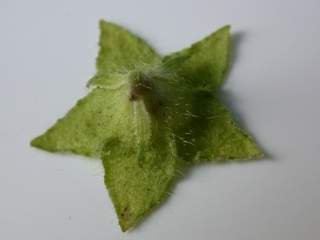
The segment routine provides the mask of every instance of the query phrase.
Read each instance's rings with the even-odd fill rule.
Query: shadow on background
[[[230,111],[233,118],[237,125],[250,135],[254,140],[257,145],[264,155],[263,159],[273,160],[272,155],[269,150],[264,147],[261,143],[257,137],[252,133],[246,123],[245,118],[241,114],[239,110],[237,105],[240,101],[232,92],[224,89],[221,89],[219,93],[219,99],[225,104],[226,108]],[[229,82],[229,75],[232,71],[234,66],[240,58],[241,52],[240,47],[241,49],[241,43],[247,38],[247,34],[243,32],[237,32],[231,35],[231,44],[229,64],[229,68],[226,74],[226,78],[225,82]]]

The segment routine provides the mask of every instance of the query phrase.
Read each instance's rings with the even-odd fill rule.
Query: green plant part
[[[116,24],[100,21],[100,49],[97,59],[97,73],[88,83],[90,90],[89,94],[79,101],[70,111],[43,134],[32,140],[31,145],[51,152],[68,152],[102,159],[105,170],[105,183],[115,208],[123,232],[134,226],[148,213],[168,196],[178,172],[187,166],[205,161],[217,161],[244,160],[261,158],[262,154],[250,136],[237,126],[217,96],[218,87],[223,83],[228,64],[230,37],[229,33],[230,27],[226,26],[188,48],[170,55],[162,57],[141,39]]]

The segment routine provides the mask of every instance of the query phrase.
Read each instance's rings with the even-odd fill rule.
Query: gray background
[[[0,239],[64,240],[77,239],[155,239],[284,240],[310,240],[319,239],[320,233],[320,169],[319,151],[320,93],[319,57],[320,53],[320,2],[315,0],[298,1],[220,0],[216,1],[202,0],[174,1],[170,0],[154,1],[77,1],[57,0],[53,1],[33,0],[24,1],[0,0],[0,160]],[[163,54],[183,48],[207,35],[220,26],[229,23],[232,27],[234,45],[232,67],[223,91],[223,97],[239,122],[249,130],[269,155],[269,159],[245,164],[209,165],[196,168],[178,184],[170,198],[166,203],[134,231],[123,235],[120,231],[115,214],[103,183],[103,172],[100,161],[84,159],[78,156],[65,156],[49,154],[29,147],[29,140],[44,130],[67,111],[80,97],[86,94],[85,83],[95,72],[94,62],[97,52],[98,29],[97,24],[100,18],[114,21],[125,26],[145,38]]]

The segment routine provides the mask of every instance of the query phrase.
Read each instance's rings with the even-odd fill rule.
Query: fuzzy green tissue
[[[96,63],[97,73],[88,81],[89,94],[79,101],[70,111],[43,134],[32,140],[31,145],[50,152],[68,152],[102,159],[105,172],[105,183],[119,219],[119,223],[123,231],[135,226],[142,218],[167,197],[178,173],[187,166],[205,161],[245,160],[257,158],[261,158],[262,154],[250,136],[237,126],[217,96],[218,88],[223,84],[228,65],[230,42],[230,26],[225,26],[202,40],[183,50],[163,57],[156,53],[145,41],[119,26],[102,20],[100,26],[99,52]]]

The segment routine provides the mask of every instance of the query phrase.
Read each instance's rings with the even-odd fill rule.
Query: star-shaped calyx
[[[32,146],[52,152],[68,152],[102,159],[105,170],[105,183],[113,203],[123,232],[133,226],[151,210],[167,197],[175,178],[184,166],[206,161],[245,160],[262,157],[261,153],[251,138],[235,124],[230,115],[217,97],[217,91],[223,82],[227,69],[230,43],[229,26],[225,26],[202,40],[181,51],[162,57],[141,39],[116,24],[100,21],[100,48],[96,64],[98,73],[87,83],[90,88],[89,94],[79,101],[70,111],[43,134],[31,141]]]

